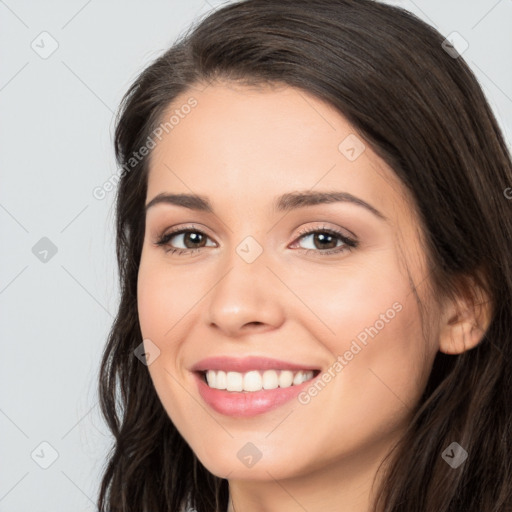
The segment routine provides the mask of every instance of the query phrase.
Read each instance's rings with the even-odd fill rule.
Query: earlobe
[[[491,303],[487,295],[482,288],[473,283],[473,290],[469,293],[462,293],[455,299],[449,301],[444,310],[444,314],[441,315],[441,322],[439,334],[439,350],[446,354],[455,355],[460,354],[477,346],[482,340],[490,324],[492,313]]]

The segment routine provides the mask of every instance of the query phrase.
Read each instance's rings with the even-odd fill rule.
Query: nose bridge
[[[248,236],[223,258],[219,259],[219,277],[209,296],[208,317],[207,321],[232,334],[245,325],[250,323],[267,324],[276,327],[282,322],[283,312],[283,306],[276,291],[273,273],[266,267],[269,263],[267,255],[262,246],[255,238]]]

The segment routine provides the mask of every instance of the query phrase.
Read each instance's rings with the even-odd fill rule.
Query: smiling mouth
[[[297,371],[287,370],[252,370],[244,373],[231,371],[208,370],[198,372],[205,383],[212,389],[224,390],[232,392],[254,392],[279,388],[286,388],[299,385],[315,378],[320,372],[320,370],[301,370]]]

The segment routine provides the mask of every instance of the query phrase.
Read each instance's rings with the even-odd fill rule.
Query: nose
[[[232,255],[219,265],[219,277],[207,297],[206,320],[210,328],[215,328],[221,331],[226,336],[235,337],[254,332],[263,332],[277,328],[284,322],[285,314],[283,286],[272,271],[267,268],[267,261],[263,254],[250,264],[245,261],[234,251]]]

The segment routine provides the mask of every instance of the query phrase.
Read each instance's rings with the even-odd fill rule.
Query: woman
[[[333,510],[402,512],[489,512],[512,510],[512,375],[512,203],[505,192],[512,184],[512,162],[499,127],[473,74],[438,32],[405,11],[368,0],[248,0],[227,6],[209,16],[139,75],[125,97],[116,129],[116,156],[122,169],[117,198],[117,251],[122,296],[119,311],[104,354],[100,384],[101,408],[116,440],[103,477],[98,503],[100,511],[257,511]]]

